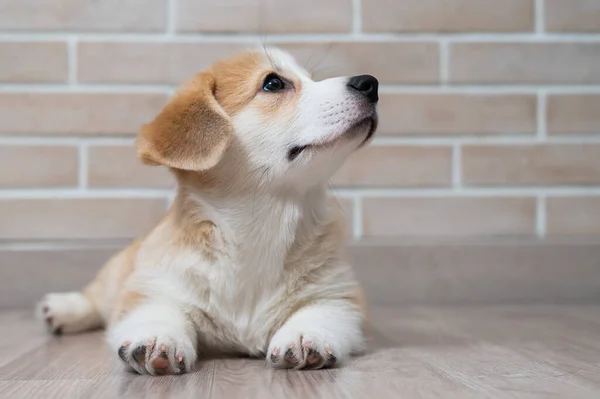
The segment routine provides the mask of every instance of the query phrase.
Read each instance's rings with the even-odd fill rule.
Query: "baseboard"
[[[371,240],[351,244],[348,248],[348,256],[372,303],[391,305],[468,304],[535,303],[600,302],[600,238],[558,238],[545,240],[521,239],[469,240]],[[77,289],[88,282],[103,263],[126,243],[118,241],[97,241],[93,242],[43,242],[28,243],[0,242],[0,309],[31,307],[40,296],[47,292]]]
[[[437,305],[524,303],[574,303],[600,301],[600,238],[557,238],[542,240],[517,238],[476,240],[397,240],[393,242],[372,241],[352,245],[349,250],[356,272],[372,302],[394,305],[398,304]]]

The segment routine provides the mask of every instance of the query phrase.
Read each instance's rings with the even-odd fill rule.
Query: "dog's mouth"
[[[339,135],[333,139],[325,142],[320,142],[299,146],[293,146],[288,152],[288,160],[292,161],[297,158],[300,154],[309,149],[325,149],[330,147],[340,140],[348,135],[355,135],[359,132],[363,132],[367,127],[367,133],[365,137],[358,147],[359,148],[364,146],[372,137],[377,127],[377,117],[373,115],[368,117],[367,117],[360,120],[347,129],[345,133]]]
[[[368,127],[366,136],[359,146],[359,148],[364,146],[371,139],[375,132],[377,128],[378,120],[376,116],[370,116],[360,121],[350,129],[357,131],[361,131],[363,127]]]

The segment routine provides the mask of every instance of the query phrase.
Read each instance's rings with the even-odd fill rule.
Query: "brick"
[[[337,76],[349,76],[368,73],[375,76],[382,84],[428,84],[439,83],[439,52],[438,44],[429,42],[359,42],[355,43],[331,42],[327,44],[303,43],[273,43],[291,52],[296,58],[317,80]]]
[[[188,43],[84,42],[79,45],[78,58],[78,78],[81,82],[98,83],[126,83],[179,84],[197,72],[209,66],[217,59],[229,56],[238,51],[250,48],[260,48],[260,43]],[[289,51],[296,56],[300,64],[315,72],[315,78],[320,79],[326,77],[367,73],[374,75],[384,83],[436,83],[438,78],[438,49],[435,43],[332,43],[328,44],[288,43],[278,42],[273,44]],[[107,64],[106,59],[112,60]]]
[[[486,135],[509,134],[533,134],[536,130],[536,98],[532,95],[500,95],[466,94],[381,94],[379,105],[380,123],[377,134],[388,135],[420,134],[425,135]]]
[[[16,1],[0,1],[0,29],[8,30],[35,31],[60,30],[73,31],[134,31],[138,32],[163,30],[165,26],[165,0],[109,0],[93,1],[71,0],[50,1],[28,0],[20,0]]]
[[[445,146],[371,146],[360,150],[351,156],[335,175],[332,181],[334,185],[341,186],[384,187],[418,187],[447,186],[451,185],[452,165],[452,148]]]
[[[136,155],[135,147],[126,145],[127,146],[93,146],[88,148],[88,183],[90,187],[109,188],[117,187],[120,188],[170,188],[175,186],[175,179],[166,168],[143,165]]]
[[[573,32],[577,33],[594,32],[600,32],[600,2],[597,0],[545,0],[545,14],[546,30],[553,32]]]
[[[563,95],[552,95],[547,98],[547,129],[550,134],[600,134],[600,95],[588,94],[567,94]]]
[[[546,145],[524,145],[466,146],[462,148],[463,183],[467,185],[516,185],[525,186],[529,185],[540,186],[591,185],[600,184],[600,144],[548,144]]]
[[[104,198],[98,199],[52,199],[0,199],[0,239],[93,239],[116,238],[133,238],[149,232],[164,214],[166,207],[166,200],[162,199]]]
[[[0,134],[65,135],[123,135],[136,133],[143,123],[151,121],[166,103],[167,96],[162,94],[144,94],[64,93],[0,93]]]
[[[535,221],[535,200],[531,198],[463,198],[369,198],[363,199],[363,231],[366,236],[473,236],[528,235],[533,234]]]
[[[78,180],[78,152],[75,146],[25,146],[9,145],[0,147],[0,188],[58,187],[77,186]]]
[[[596,235],[600,234],[600,197],[557,197],[546,199],[547,223],[547,233],[553,235],[569,235],[573,234]]]
[[[0,59],[11,61],[0,63],[0,82],[15,83],[59,83],[67,81],[68,71],[68,66],[67,45],[63,42],[4,42],[0,44]]]
[[[447,32],[451,33],[464,32],[517,32],[532,31],[534,23],[534,9],[533,0],[418,0],[362,0],[363,30],[370,32]]]
[[[458,43],[451,45],[450,58],[450,82],[460,84],[600,84],[600,43],[589,43],[561,42],[559,43]]]
[[[191,0],[178,0],[177,5],[177,30],[185,32],[238,33],[321,33],[350,32],[352,25],[352,0],[306,0],[302,1],[290,0],[222,0],[218,2]]]
[[[81,42],[78,47],[78,81],[89,83],[128,83],[173,84],[178,85],[189,78],[194,74],[206,68],[218,59],[230,56],[236,52],[253,46],[245,44],[225,43],[177,43],[101,42]],[[105,61],[110,58],[110,62]]]

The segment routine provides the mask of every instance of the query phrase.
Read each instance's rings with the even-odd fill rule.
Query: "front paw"
[[[322,338],[315,334],[290,331],[278,331],[270,342],[267,358],[268,363],[274,368],[289,369],[318,369],[332,367],[338,363],[339,357],[343,355],[335,348],[334,343]]]
[[[123,362],[128,366],[140,374],[160,375],[173,374],[181,374],[191,371],[197,357],[193,343],[183,334],[176,332],[165,332],[162,326],[152,333],[152,328],[148,326],[120,334],[120,338],[113,337],[111,345]]]

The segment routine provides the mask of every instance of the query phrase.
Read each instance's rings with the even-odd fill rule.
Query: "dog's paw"
[[[48,294],[37,304],[36,314],[38,318],[42,320],[49,331],[54,334],[70,333],[80,331],[94,327],[94,324],[99,324],[98,316],[88,300],[79,292],[71,292],[69,293],[54,293]]]
[[[328,342],[314,334],[279,331],[273,338],[270,344],[267,356],[267,360],[270,365],[275,368],[290,369],[319,369],[335,366],[338,362],[338,358],[341,354],[336,350],[332,342]]]
[[[169,374],[182,374],[191,370],[192,361],[195,361],[195,355],[191,352],[185,349],[185,344],[181,345],[170,337],[151,337],[146,340],[133,342],[129,341],[124,341],[118,351],[119,358],[140,374],[162,375]]]
[[[171,374],[182,374],[191,371],[197,356],[192,342],[183,334],[175,332],[170,334],[162,328],[157,329],[160,333],[152,333],[152,328],[140,328],[135,331],[124,334],[117,345],[111,345],[123,362],[131,368],[140,374],[162,375]]]

